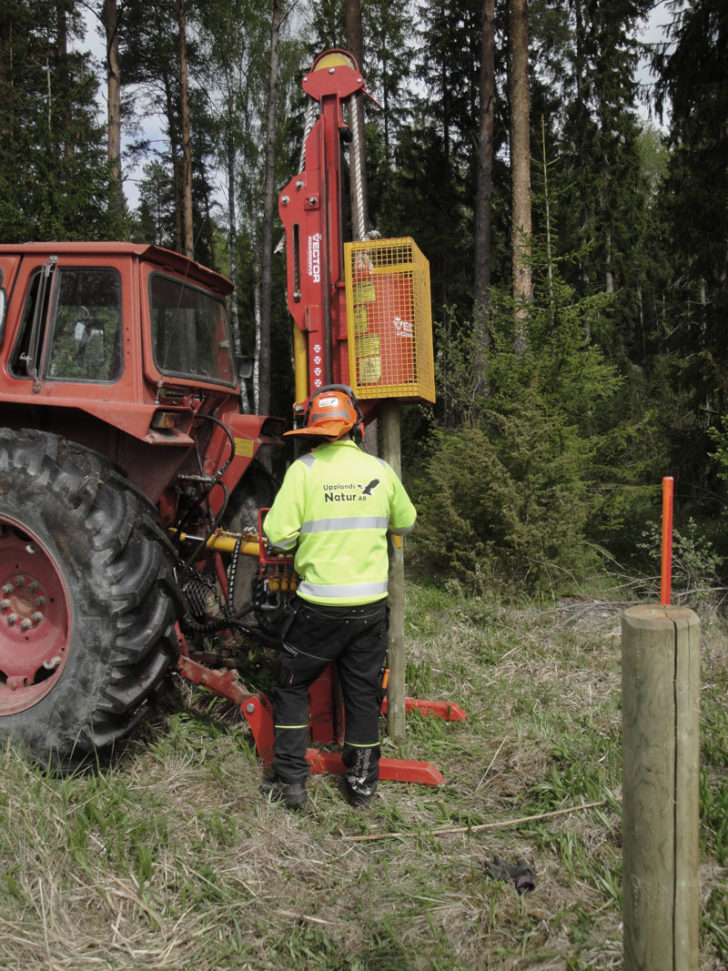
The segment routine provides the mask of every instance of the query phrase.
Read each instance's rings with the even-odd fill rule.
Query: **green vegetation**
[[[533,270],[537,280],[548,280],[531,307],[527,346],[514,351],[512,301],[501,297],[493,308],[486,388],[478,388],[477,328],[453,340],[452,333],[442,334],[436,381],[445,411],[466,418],[454,427],[441,427],[432,433],[424,459],[414,464],[422,470],[414,485],[419,517],[416,541],[419,554],[431,569],[446,570],[481,592],[496,583],[516,584],[530,590],[551,590],[563,573],[573,576],[594,571],[595,557],[588,524],[596,519],[603,531],[615,518],[611,508],[635,475],[636,460],[627,453],[638,423],[632,419],[613,420],[613,403],[624,382],[596,345],[583,336],[589,324],[596,328],[604,318],[610,302],[605,295],[579,300],[553,265],[537,263]],[[640,488],[632,488],[631,507],[639,506]]]
[[[465,724],[415,716],[408,720],[408,737],[399,747],[385,740],[385,756],[431,760],[447,777],[441,788],[383,782],[370,811],[356,813],[346,806],[338,777],[312,777],[310,809],[300,815],[266,803],[257,791],[262,772],[240,713],[204,692],[177,685],[167,713],[145,728],[114,766],[92,774],[59,778],[39,773],[9,751],[2,754],[4,818],[0,847],[0,968],[149,969],[337,969],[616,968],[621,967],[620,748],[620,617],[623,591],[547,603],[523,602],[516,607],[486,596],[465,596],[452,584],[408,587],[408,694],[460,703],[469,716]],[[701,970],[719,969],[728,961],[726,862],[728,858],[728,630],[706,603],[698,607],[703,623],[701,814]],[[523,857],[536,872],[536,890],[520,898],[512,886],[487,877],[483,864],[497,855],[511,863]],[[513,824],[509,820],[562,811],[559,815]],[[351,841],[353,836],[380,836],[370,841]]]

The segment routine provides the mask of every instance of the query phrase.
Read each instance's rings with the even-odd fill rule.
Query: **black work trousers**
[[[386,599],[360,606],[327,606],[315,604],[296,598],[294,619],[283,639],[273,693],[275,743],[272,767],[276,776],[288,783],[304,782],[310,769],[305,756],[308,745],[308,688],[332,662],[336,663],[344,705],[345,733],[342,758],[347,770],[347,780],[352,788],[365,792],[375,790],[379,772],[379,713],[381,702],[380,677],[387,646],[388,610]]]

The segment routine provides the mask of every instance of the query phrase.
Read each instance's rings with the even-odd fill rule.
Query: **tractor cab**
[[[233,452],[233,467],[225,482],[230,491],[263,445],[279,442],[284,422],[241,413],[239,377],[226,301],[233,287],[227,279],[178,254],[154,246],[120,243],[49,243],[0,246],[0,304],[4,309],[0,333],[0,400],[4,423],[12,427],[40,427],[93,448],[115,463],[154,502],[159,502],[179,469],[211,476]]]

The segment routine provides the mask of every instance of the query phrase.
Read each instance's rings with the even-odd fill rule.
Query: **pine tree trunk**
[[[545,122],[542,114],[541,119],[541,139],[543,183],[546,258],[549,312],[549,318],[552,328],[555,322],[554,262],[552,238],[551,201],[548,174],[548,164]]]
[[[209,183],[204,161],[201,166],[202,172],[202,181],[205,188],[203,200],[205,235],[209,253],[209,267],[217,272],[221,272],[217,255],[217,244],[216,229],[211,210],[211,194],[209,188]]]
[[[182,213],[184,244],[184,254],[190,259],[194,258],[193,212],[192,199],[192,169],[190,119],[188,96],[188,72],[186,34],[186,20],[183,0],[178,0],[177,9],[179,32],[179,57],[180,79],[181,118],[182,150],[183,154],[182,165]]]
[[[122,184],[121,155],[121,83],[119,59],[119,40],[118,36],[119,14],[116,0],[103,0],[102,21],[105,33],[106,45],[107,109],[107,154],[109,162],[111,183],[111,205],[120,212],[124,210],[124,200]]]
[[[180,253],[184,251],[183,246],[182,195],[183,197],[182,186],[182,171],[183,167],[178,154],[176,142],[170,138],[171,148],[171,158],[174,200],[175,250]]]
[[[65,161],[69,162],[73,152],[73,137],[71,109],[71,80],[68,69],[68,35],[67,12],[65,0],[58,3],[57,10],[57,76],[62,99],[61,109],[63,114],[64,140],[63,153]]]
[[[242,344],[239,326],[239,318],[237,294],[237,225],[236,200],[237,184],[235,176],[235,161],[236,157],[234,141],[231,130],[227,138],[226,158],[227,164],[228,231],[228,246],[230,257],[230,278],[233,285],[233,292],[230,299],[231,307],[232,326],[236,353],[241,353]]]
[[[253,410],[254,414],[266,414],[261,408],[260,364],[262,341],[261,314],[261,291],[260,282],[256,279],[253,289],[254,317],[255,344],[256,350],[253,371]]]
[[[281,18],[281,0],[273,0],[271,29],[270,72],[266,126],[264,186],[261,267],[261,285],[260,330],[258,348],[258,367],[259,397],[257,405],[260,414],[267,414],[270,407],[270,353],[272,286],[272,244],[274,209],[275,138],[279,77],[279,49]]]
[[[495,0],[482,0],[482,29],[479,95],[480,105],[480,122],[477,146],[477,163],[474,241],[475,260],[474,273],[475,308],[476,316],[481,312],[487,313],[491,275],[491,238],[492,216],[494,113],[495,103],[495,74],[494,55],[495,41],[494,18]]]
[[[522,351],[527,344],[526,323],[528,313],[526,304],[532,297],[532,277],[530,264],[531,206],[529,122],[530,118],[528,72],[528,25],[527,0],[510,0],[510,81],[512,194],[512,260],[513,294],[516,305],[515,314],[515,348]]]
[[[473,310],[474,330],[473,385],[476,399],[487,393],[487,359],[490,342],[489,317],[491,270],[492,200],[493,184],[493,149],[495,94],[495,30],[494,26],[495,0],[483,0],[481,11],[481,56],[479,86],[479,127],[476,158],[476,180],[474,210],[474,303]]]

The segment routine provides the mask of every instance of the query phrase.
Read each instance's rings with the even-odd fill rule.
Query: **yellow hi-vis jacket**
[[[356,605],[374,602],[388,596],[388,566],[387,531],[401,535],[411,532],[416,518],[416,511],[398,477],[389,464],[360,450],[352,440],[323,443],[292,463],[264,523],[264,531],[271,546],[286,551],[295,550],[294,566],[301,579],[297,592],[300,597],[314,603],[334,605]]]

